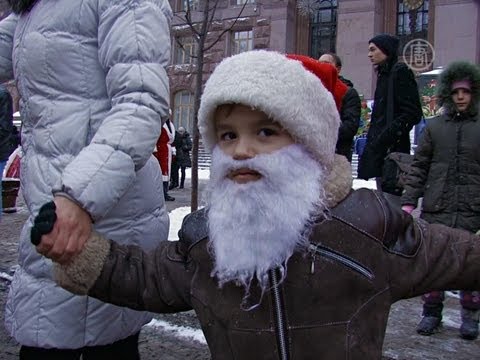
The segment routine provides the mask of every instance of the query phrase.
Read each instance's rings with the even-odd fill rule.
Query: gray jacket
[[[149,250],[168,237],[168,216],[164,204],[160,168],[150,153],[160,133],[162,118],[168,114],[169,87],[165,69],[170,57],[170,39],[169,28],[172,13],[167,0],[39,0],[28,13],[18,16],[13,14],[0,23],[0,81],[15,77],[21,98],[23,156],[21,167],[22,192],[30,215],[22,231],[19,249],[19,268],[14,275],[6,307],[6,327],[18,342],[27,346],[69,348],[107,344],[135,333],[151,318],[150,314],[108,305],[92,298],[75,296],[59,288],[52,280],[52,264],[36,252],[29,239],[31,224],[41,205],[52,199],[54,194],[61,193],[77,202],[91,214],[96,229],[122,244],[136,244]]]

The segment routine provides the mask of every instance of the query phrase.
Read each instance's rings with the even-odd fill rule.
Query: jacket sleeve
[[[192,139],[191,141],[190,135],[187,134],[187,136],[185,136],[185,144],[183,145],[183,149],[186,153],[187,152],[191,151],[192,147]]]
[[[147,253],[137,246],[125,246],[109,240],[94,232],[80,255],[67,265],[55,264],[54,273],[56,282],[65,289],[79,295],[88,295],[109,303],[138,310],[155,312],[159,313],[191,310],[190,297],[190,286],[193,273],[192,265],[187,261],[182,249],[180,242],[162,241],[156,249]]]
[[[360,98],[357,91],[353,88],[349,88],[346,93],[343,99],[342,104],[340,115],[341,120],[341,124],[339,130],[338,141],[343,142],[351,142],[356,134],[358,130],[360,124],[361,106]]]
[[[383,148],[388,148],[397,143],[402,137],[409,133],[415,124],[419,123],[423,115],[419,96],[418,87],[413,73],[405,64],[399,64],[393,71],[394,81],[393,85],[394,93],[394,119],[378,136],[373,147],[378,149]]]
[[[406,214],[402,215],[413,225],[404,227],[404,232],[410,232],[413,240],[418,244],[410,255],[400,255],[394,252],[390,263],[390,274],[392,295],[394,301],[417,296],[435,290],[457,289],[461,290],[480,289],[480,239],[475,235],[464,230],[451,228],[440,224],[430,224],[420,219],[412,220],[410,215]]]
[[[406,182],[404,188],[404,192],[401,198],[401,205],[412,205],[417,206],[418,199],[423,196],[426,183],[431,163],[433,151],[433,147],[431,135],[428,126],[424,129],[424,133],[416,149],[414,158],[409,172],[406,178]]]
[[[17,15],[11,14],[0,22],[0,82],[4,82],[10,80],[14,78],[13,73],[12,57],[13,45],[13,39],[18,17]]]
[[[166,0],[99,0],[98,21],[98,58],[105,71],[105,81],[108,95],[111,100],[111,108],[91,141],[64,170],[61,180],[54,188],[53,193],[62,192],[79,203],[84,209],[88,211],[94,220],[103,217],[118,201],[128,189],[134,180],[138,170],[143,167],[151,155],[160,133],[162,123],[168,115],[169,103],[169,90],[168,79],[165,68],[169,64],[170,54],[170,40],[169,29],[172,13],[169,4]],[[105,183],[110,184],[106,192]]]

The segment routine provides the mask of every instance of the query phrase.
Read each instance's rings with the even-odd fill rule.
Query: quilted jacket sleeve
[[[0,82],[4,82],[13,79],[12,51],[13,47],[13,38],[18,18],[17,15],[12,14],[0,22]]]
[[[407,176],[407,180],[405,186],[405,190],[402,196],[401,201],[402,205],[412,205],[417,206],[418,199],[423,196],[426,183],[432,159],[433,147],[432,140],[428,126],[425,129],[415,153],[414,159],[412,163],[410,172]]]
[[[168,116],[169,102],[169,93],[168,78],[165,70],[170,58],[170,38],[169,29],[172,13],[168,0],[99,0],[98,31],[98,56],[106,75],[105,81],[109,98],[112,106],[92,140],[64,170],[60,185],[54,189],[54,193],[62,192],[76,201],[89,212],[94,220],[103,216],[113,207],[127,190],[135,179],[136,171],[143,167],[151,155],[162,126],[162,121]]]

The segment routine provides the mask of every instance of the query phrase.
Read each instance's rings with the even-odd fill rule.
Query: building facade
[[[367,99],[372,98],[375,84],[375,73],[367,56],[368,40],[378,33],[386,32],[399,36],[401,40],[401,60],[416,65],[415,70],[419,73],[447,65],[450,61],[462,59],[480,63],[480,1],[474,0],[209,0],[209,20],[211,26],[206,39],[204,62],[202,75],[204,82],[218,63],[224,58],[239,52],[256,49],[266,49],[289,53],[305,54],[316,58],[328,51],[337,53],[343,61],[342,74],[353,82],[358,91]],[[205,0],[169,0],[175,15],[172,27],[172,62],[168,69],[170,79],[173,120],[176,126],[183,126],[192,131],[193,105],[197,67],[195,35],[188,23],[199,25],[204,20]],[[215,6],[215,13],[212,18],[212,10]]]

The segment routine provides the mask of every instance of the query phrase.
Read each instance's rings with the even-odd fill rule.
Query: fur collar
[[[34,5],[38,0],[7,0],[12,9],[12,11],[16,14],[23,14],[29,11]]]
[[[334,161],[327,179],[325,186],[325,190],[327,197],[327,206],[330,208],[334,207],[348,195],[352,189],[353,181],[351,165],[345,157],[341,155],[335,154]]]

